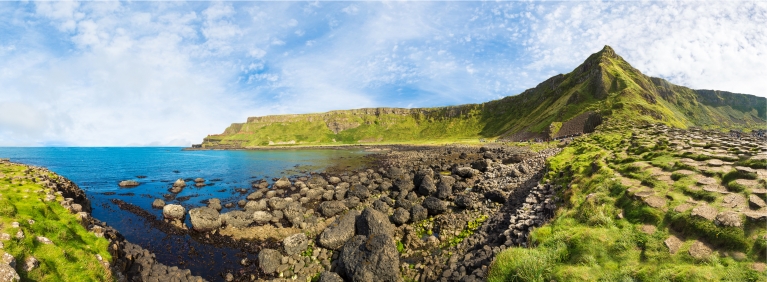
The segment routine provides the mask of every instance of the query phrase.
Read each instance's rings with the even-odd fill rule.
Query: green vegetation
[[[100,255],[107,262],[112,261],[108,250],[108,240],[99,238],[82,227],[77,217],[57,203],[64,199],[59,195],[55,201],[45,202],[40,200],[49,189],[29,180],[21,181],[17,180],[11,181],[11,177],[22,176],[27,167],[10,164],[0,164],[0,173],[6,176],[0,178],[0,233],[10,233],[13,239],[3,242],[4,246],[0,251],[10,253],[17,261],[17,271],[23,280],[40,281],[112,281],[111,272],[98,261],[96,255]],[[40,261],[39,267],[28,272],[24,272],[21,266],[30,255]],[[36,241],[38,235],[52,240],[53,244],[44,244]],[[24,239],[18,239],[14,236],[20,229],[24,234]],[[19,222],[19,228],[12,227],[13,222]]]
[[[453,237],[448,239],[443,243],[441,247],[444,248],[456,246],[462,242],[466,238],[470,237],[480,226],[481,228],[482,223],[488,219],[488,215],[481,215],[475,219],[468,222],[466,227],[457,235]]]
[[[767,98],[718,91],[696,90],[671,84],[662,79],[645,76],[616,54],[608,45],[603,50],[592,55],[582,64],[569,73],[555,76],[520,94],[484,103],[436,108],[408,109],[395,109],[387,108],[338,111],[316,114],[270,116],[251,118],[245,123],[234,123],[222,133],[204,138],[203,148],[231,148],[265,146],[364,144],[477,142],[481,139],[525,140],[551,137],[564,128],[567,122],[589,112],[608,118],[637,123],[660,123],[681,128],[696,126],[715,129],[734,128],[747,130],[765,128],[767,117]]]
[[[667,142],[662,141],[650,146],[652,150],[636,150],[637,144],[654,140],[633,140],[631,131],[617,125],[577,139],[556,156],[548,160],[550,169],[545,179],[569,188],[558,192],[565,202],[551,222],[532,231],[528,243],[532,248],[512,247],[498,254],[489,272],[488,281],[767,281],[767,276],[752,269],[753,262],[764,262],[764,254],[767,249],[767,227],[747,220],[742,227],[725,227],[692,215],[690,209],[677,212],[675,208],[687,203],[689,196],[708,201],[711,206],[721,210],[721,197],[713,194],[689,194],[693,193],[708,193],[698,188],[694,176],[703,173],[690,166],[682,166],[674,150],[668,148]],[[700,258],[693,257],[688,251],[696,240],[706,241],[714,248],[713,254]],[[639,198],[639,191],[649,191],[662,196],[664,205],[653,207]],[[734,171],[717,175],[717,181],[750,178],[754,175],[741,175]],[[672,236],[682,238],[678,250],[672,254],[664,242]],[[736,252],[744,255],[737,259],[732,254]]]

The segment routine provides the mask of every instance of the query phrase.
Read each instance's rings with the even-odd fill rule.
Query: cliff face
[[[698,126],[710,128],[761,129],[767,127],[767,99],[757,96],[710,90],[695,90],[672,84],[660,78],[648,77],[633,67],[607,45],[603,50],[592,55],[570,73],[557,75],[520,94],[484,103],[434,108],[370,108],[332,111],[324,113],[281,115],[251,117],[244,123],[234,123],[221,134],[206,137],[202,145],[206,148],[235,148],[281,144],[348,144],[372,142],[394,142],[451,141],[462,139],[493,138],[516,141],[562,137],[590,131],[605,118],[644,123],[661,123],[680,128]]]

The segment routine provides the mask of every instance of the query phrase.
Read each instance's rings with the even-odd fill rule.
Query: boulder
[[[355,236],[344,244],[344,246],[339,257],[340,263],[339,262],[340,273],[349,281],[402,281],[399,270],[399,257],[394,239],[389,234],[376,234],[368,237],[361,235]]]
[[[338,177],[333,176],[329,178],[328,181],[330,184],[335,185],[339,184],[341,181],[342,180]]]
[[[319,206],[319,210],[322,215],[326,217],[331,217],[345,210],[347,207],[345,203],[341,201],[328,201],[321,203]]]
[[[429,196],[433,194],[437,191],[437,188],[431,175],[427,175],[422,178],[418,189],[418,193],[425,196]]]
[[[474,203],[474,201],[469,195],[461,194],[455,197],[455,205],[461,208],[469,208],[473,207]]]
[[[500,190],[495,189],[484,193],[485,198],[491,201],[498,203],[505,203],[506,201],[507,196],[504,192]]]
[[[271,249],[263,249],[258,253],[259,266],[263,272],[267,274],[271,274],[275,272],[280,264],[281,264],[282,256],[279,251]]]
[[[155,199],[152,204],[152,207],[155,208],[159,209],[164,207],[166,205],[164,201],[161,199]]]
[[[323,271],[320,275],[319,280],[319,282],[344,282],[340,275],[334,272],[327,271]]]
[[[391,217],[391,221],[397,225],[401,225],[407,223],[410,218],[410,213],[405,209],[400,207],[396,209]]]
[[[321,188],[327,187],[328,183],[322,176],[318,175],[314,175],[307,181],[307,185],[311,187],[313,186]]]
[[[246,198],[248,201],[252,201],[261,199],[263,197],[263,193],[259,191],[257,191],[248,195]]]
[[[376,234],[387,234],[392,237],[394,232],[395,227],[391,223],[386,215],[374,209],[370,208],[366,208],[356,220],[356,234],[368,236]]]
[[[456,175],[460,176],[462,178],[470,178],[474,176],[479,174],[479,171],[476,170],[469,167],[455,167],[452,172]]]
[[[283,241],[283,245],[285,252],[289,255],[293,255],[298,254],[306,250],[308,246],[308,240],[307,236],[303,233],[299,233],[286,237]]]
[[[248,226],[254,221],[253,214],[248,212],[242,211],[230,211],[232,212],[225,213],[220,216],[222,224],[225,224],[237,228],[243,228]]]
[[[356,197],[360,199],[360,200],[364,200],[368,198],[370,195],[369,189],[366,187],[360,184],[356,184],[351,186],[347,192],[347,196],[350,197]]]
[[[26,258],[25,261],[24,265],[22,266],[24,271],[27,272],[29,272],[39,267],[39,263],[40,263],[35,257],[31,256],[30,256]]]
[[[206,181],[202,178],[197,178],[193,181],[197,183],[202,183]]]
[[[219,214],[217,210],[207,207],[202,207],[189,210],[190,220],[195,230],[201,232],[205,232],[213,230],[218,228],[221,226],[221,222]]]
[[[20,277],[14,268],[7,264],[0,264],[0,281],[6,281],[13,282],[20,281]],[[337,281],[335,280],[326,280],[329,281]]]
[[[428,217],[428,210],[422,206],[415,204],[410,210],[410,214],[412,222],[418,222],[424,220]]]
[[[222,207],[220,199],[214,198],[208,200],[208,207],[209,207],[218,211],[221,211]]]
[[[169,219],[183,219],[185,215],[186,211],[184,207],[180,205],[174,204],[168,204],[170,205],[165,205],[163,208],[163,214],[164,218]]]
[[[412,191],[415,187],[411,179],[395,179],[392,184],[398,191],[408,193],[406,192]]]
[[[435,197],[429,197],[424,200],[422,205],[428,210],[428,214],[431,215],[436,215],[444,213],[447,209],[447,204],[443,201]]]
[[[350,210],[349,212],[337,219],[332,223],[320,234],[318,242],[322,246],[329,249],[336,250],[340,249],[344,243],[355,235],[355,227],[356,219],[361,213],[357,210]]]
[[[765,203],[765,201],[758,196],[754,194],[751,194],[749,197],[749,206],[754,209],[760,209],[766,207],[767,207],[767,203]]]
[[[265,199],[261,199],[263,200],[255,201],[248,201],[245,205],[244,209],[251,212],[258,211],[262,211],[267,209],[267,203]]]
[[[357,197],[350,197],[346,199],[345,203],[348,208],[353,208],[357,207],[360,203],[360,199]]]
[[[740,227],[742,224],[741,219],[738,213],[730,211],[726,211],[718,214],[717,215],[715,219],[715,223],[719,225],[730,227]]]
[[[395,207],[402,208],[408,210],[412,208],[414,204],[411,201],[404,198],[400,198],[402,199],[398,199],[395,204]]]
[[[291,182],[289,181],[287,177],[282,177],[274,183],[272,187],[276,189],[285,189],[290,187],[291,186]]]
[[[261,225],[268,223],[272,218],[271,214],[265,211],[257,211],[252,214],[253,221]]]
[[[173,187],[177,187],[182,188],[186,186],[186,184],[183,179],[178,179],[174,182]]]
[[[271,209],[274,210],[282,210],[286,207],[288,202],[283,198],[276,197],[268,200],[268,204]]]
[[[123,187],[135,187],[139,185],[139,182],[138,182],[134,180],[127,180],[123,181],[120,181],[118,185],[118,186]]]
[[[387,214],[388,214],[389,210],[390,207],[384,202],[379,199],[377,199],[372,203],[372,207],[376,210],[382,213]]]

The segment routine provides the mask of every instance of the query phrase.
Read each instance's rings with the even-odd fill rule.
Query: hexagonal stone
[[[677,237],[674,235],[672,235],[664,241],[664,243],[669,249],[670,254],[674,254],[678,251],[681,246],[683,242]]]
[[[660,209],[665,207],[667,202],[665,198],[660,197],[656,196],[650,196],[645,198],[644,197],[643,202],[644,202],[651,207]]]
[[[709,185],[716,185],[718,184],[716,179],[714,178],[702,176],[698,176],[696,180],[697,184],[702,186]]]
[[[741,219],[739,214],[731,211],[726,211],[718,214],[717,215],[715,219],[715,223],[719,225],[730,227],[740,227],[742,224]]]
[[[692,257],[696,259],[701,260],[708,258],[712,253],[712,249],[705,244],[701,242],[696,240],[691,246],[688,252]]]
[[[715,167],[719,167],[723,165],[724,164],[721,160],[717,159],[711,159],[705,162],[709,166]]]
[[[744,196],[740,194],[736,194],[735,193],[724,196],[722,203],[722,206],[728,208],[733,209],[737,209],[744,208],[746,203],[746,200]]]
[[[693,205],[688,203],[683,203],[674,208],[674,211],[680,213],[686,212],[692,208],[693,208]]]
[[[694,208],[691,213],[691,215],[696,216],[712,221],[715,219],[718,212],[717,211],[714,207],[709,206],[705,204],[704,204]]]
[[[756,173],[756,170],[749,167],[740,166],[736,166],[735,169],[737,172],[742,173]]]
[[[751,194],[749,197],[749,206],[754,209],[759,209],[767,207],[767,203],[762,199],[754,194]]]

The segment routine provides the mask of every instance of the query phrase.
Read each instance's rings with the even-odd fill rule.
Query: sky
[[[0,146],[188,146],[211,134],[220,133],[230,124],[254,116],[372,107],[430,107],[483,102],[521,93],[556,74],[569,72],[607,44],[642,73],[695,89],[716,89],[767,97],[767,2],[763,1],[609,1],[604,1],[382,2],[299,2],[259,1],[212,2],[194,1],[0,1]]]

